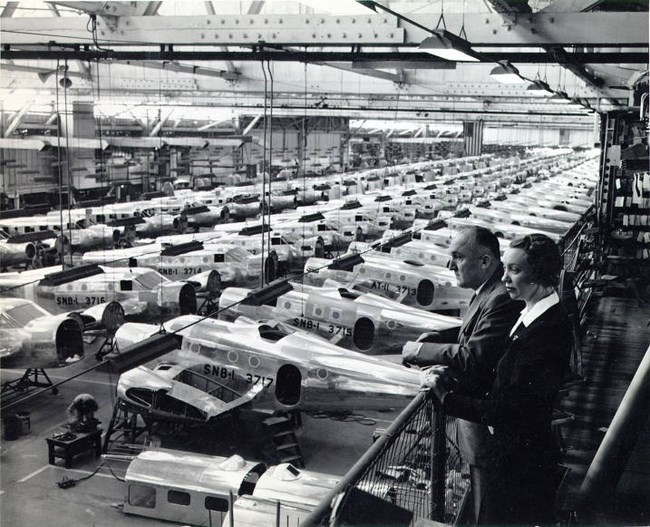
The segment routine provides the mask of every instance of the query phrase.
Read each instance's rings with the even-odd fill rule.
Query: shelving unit
[[[650,279],[650,171],[648,149],[648,120],[641,118],[638,112],[621,111],[608,113],[603,117],[602,140],[603,147],[598,202],[598,220],[603,242],[602,251],[602,272],[626,279]]]

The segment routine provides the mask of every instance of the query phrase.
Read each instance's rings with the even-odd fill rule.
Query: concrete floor
[[[66,407],[78,393],[91,393],[101,407],[97,415],[106,430],[112,413],[117,376],[105,372],[93,371],[60,386],[58,396],[49,391],[11,409],[11,412],[29,411],[31,420],[31,432],[13,441],[3,440],[0,461],[0,523],[3,527],[38,526],[133,526],[160,525],[161,521],[122,514],[117,505],[124,501],[124,484],[113,477],[105,466],[95,476],[68,489],[61,489],[55,484],[65,476],[76,479],[90,474],[102,461],[89,454],[77,457],[71,469],[62,468],[62,460],[57,460],[57,466],[48,465],[46,438],[61,430],[66,421]],[[392,411],[384,413],[373,412],[368,414],[376,424],[366,425],[355,422],[342,422],[329,419],[316,419],[304,414],[302,427],[297,433],[307,469],[338,475],[343,475],[371,444],[374,428],[386,428],[399,412]],[[48,372],[53,382],[59,381],[94,364],[95,358],[91,355],[80,362],[67,368]],[[21,376],[22,372],[15,370],[0,370],[2,382]],[[118,476],[123,477],[127,463],[111,461],[110,466]]]

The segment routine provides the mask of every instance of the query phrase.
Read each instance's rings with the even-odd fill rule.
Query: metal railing
[[[595,277],[596,270],[593,263],[597,261],[596,254],[597,246],[593,232],[596,220],[595,206],[591,206],[563,237],[559,243],[564,268],[567,278],[570,278],[570,283],[561,284],[565,286],[570,285],[573,289],[576,305],[578,324],[582,324],[586,308],[592,289],[589,285],[589,281]]]
[[[561,253],[563,261],[563,269],[560,279],[559,294],[563,305],[573,323],[574,339],[574,345],[571,362],[572,371],[578,376],[582,376],[582,358],[580,341],[586,319],[587,307],[593,290],[592,285],[597,274],[596,259],[597,244],[594,235],[594,225],[596,220],[595,209],[592,205],[569,230],[559,243]]]
[[[436,409],[437,401],[432,392],[424,391],[419,393],[391,425],[379,437],[365,454],[343,477],[339,483],[330,493],[310,514],[301,526],[337,525],[342,515],[349,515],[347,499],[353,493],[358,496],[357,490],[369,494],[394,506],[412,513],[412,523],[419,517],[451,524],[457,523],[469,488],[469,467],[461,460],[456,442],[456,419],[448,417]]]

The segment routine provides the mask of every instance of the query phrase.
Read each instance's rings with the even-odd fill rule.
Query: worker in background
[[[32,257],[31,264],[33,269],[38,269],[43,267],[43,254],[44,252],[43,245],[37,242],[34,247],[35,247],[34,256]]]
[[[89,394],[83,393],[76,396],[72,403],[67,407],[68,424],[73,432],[88,432],[96,430],[99,421],[93,416],[98,409],[98,405],[94,397]]]
[[[489,522],[495,525],[556,525],[554,509],[557,486],[556,470],[560,455],[551,430],[552,411],[557,394],[569,370],[569,360],[573,343],[572,325],[560,302],[556,289],[562,265],[560,253],[554,241],[544,234],[532,234],[513,241],[504,254],[505,271],[502,279],[511,298],[525,302],[525,308],[509,333],[504,353],[496,368],[495,380],[486,395],[468,396],[465,390],[454,381],[455,374],[452,367],[435,367],[426,372],[422,381],[423,386],[430,387],[441,402],[446,413],[486,425],[492,434],[490,470],[496,477],[489,495],[496,506]]]
[[[510,330],[519,316],[523,303],[512,301],[500,279],[503,274],[498,237],[483,227],[469,227],[458,232],[454,237],[450,246],[450,258],[449,268],[454,271],[459,287],[472,289],[475,293],[461,325],[460,332],[456,343],[435,342],[437,335],[433,333],[425,333],[416,341],[407,342],[402,349],[402,362],[423,367],[442,365],[452,368],[462,379],[467,393],[478,397],[483,395],[491,388],[494,378],[494,370],[505,350],[505,344]],[[475,521],[477,525],[496,524],[493,520],[498,512],[493,509],[499,506],[492,497],[491,491],[494,487],[496,474],[491,470],[489,454],[491,450],[492,437],[487,426],[459,419],[458,424],[458,443],[461,455],[470,468]]]

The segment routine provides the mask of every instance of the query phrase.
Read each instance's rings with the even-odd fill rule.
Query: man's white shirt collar
[[[525,327],[529,327],[532,323],[549,309],[560,302],[557,292],[553,291],[551,294],[537,302],[529,311],[527,307],[522,310],[519,318],[509,333],[511,337],[520,323],[523,323]]]
[[[479,286],[474,292],[474,293],[477,297],[484,288],[485,288],[485,286],[490,279],[489,278]]]

